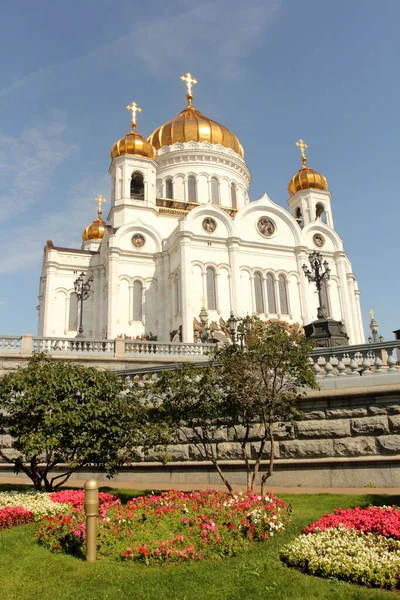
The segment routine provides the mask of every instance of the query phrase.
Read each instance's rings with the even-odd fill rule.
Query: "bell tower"
[[[112,162],[109,171],[112,181],[111,211],[109,217],[112,226],[117,228],[127,223],[132,219],[136,209],[146,207],[156,207],[156,170],[157,166],[155,148],[141,134],[136,131],[137,115],[143,110],[133,101],[127,108],[131,113],[131,131],[113,145],[111,152]]]

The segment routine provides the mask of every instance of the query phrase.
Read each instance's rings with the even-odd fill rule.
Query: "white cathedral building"
[[[273,202],[266,194],[258,200],[251,202],[248,193],[251,177],[240,142],[230,130],[200,113],[192,104],[192,86],[196,81],[188,74],[183,78],[187,87],[187,107],[176,117],[154,130],[147,140],[136,131],[136,113],[141,110],[134,103],[127,107],[132,113],[131,131],[114,144],[111,151],[111,204],[107,223],[101,218],[103,197],[98,197],[98,217],[83,231],[81,249],[56,247],[50,240],[45,247],[40,281],[38,334],[42,336],[76,337],[80,316],[74,282],[81,273],[93,278],[89,297],[83,304],[83,327],[86,338],[113,339],[118,337],[198,342],[200,311],[204,302],[214,335],[222,339],[231,310],[237,316],[258,315],[263,319],[276,319],[307,324],[317,318],[318,295],[301,270],[313,250],[320,251],[331,269],[330,279],[324,282],[323,297],[329,316],[345,324],[350,344],[364,343],[358,286],[341,239],[335,230],[327,179],[306,165],[305,142],[298,142],[302,155],[302,166],[289,182],[288,210]]]

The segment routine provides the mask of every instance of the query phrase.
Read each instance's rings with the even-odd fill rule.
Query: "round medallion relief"
[[[202,226],[205,231],[209,233],[213,233],[216,229],[217,225],[214,219],[210,218],[205,218],[202,223]]]
[[[274,234],[276,230],[276,226],[272,219],[266,217],[262,217],[258,222],[257,224],[257,228],[259,232],[259,233],[265,237],[270,237]]]
[[[131,240],[132,245],[136,248],[142,248],[145,244],[145,239],[143,235],[139,234],[134,234]]]
[[[323,236],[320,234],[316,234],[313,236],[313,240],[314,244],[318,247],[321,247],[325,244],[325,240]]]

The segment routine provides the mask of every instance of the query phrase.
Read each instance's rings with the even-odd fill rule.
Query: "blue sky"
[[[144,3],[133,0],[69,0],[68,4],[49,0],[23,1],[0,4],[0,44],[3,61],[0,73],[0,254],[0,333],[37,333],[36,305],[43,246],[48,238],[57,245],[79,247],[82,230],[95,216],[96,208],[93,198],[100,193],[110,199],[109,154],[112,144],[129,130],[129,115],[124,106],[134,100],[142,107],[137,129],[146,136],[185,107],[185,89],[178,76],[189,71],[196,77],[194,104],[201,111],[232,129],[241,141],[253,179],[250,195],[254,201],[265,192],[277,203],[286,206],[288,181],[300,166],[299,152],[294,144],[301,136],[308,144],[308,163],[327,177],[332,195],[332,208],[336,229],[343,240],[359,283],[366,336],[370,308],[374,308],[382,335],[391,340],[392,330],[400,328],[398,260],[399,198],[399,116],[400,2],[396,0],[337,0],[333,2],[317,0],[202,0],[148,0]]]

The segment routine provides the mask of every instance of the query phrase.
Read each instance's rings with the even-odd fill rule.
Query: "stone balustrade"
[[[192,343],[168,342],[149,341],[125,340],[125,353],[128,354],[133,355],[170,356],[179,356],[192,357],[206,356],[211,351],[215,344],[196,344]]]
[[[398,374],[400,340],[392,340],[374,343],[349,346],[345,346],[334,348],[317,348],[312,351],[311,358],[313,360],[315,376],[318,381],[329,378],[352,377],[356,377],[370,375],[377,375]]]

